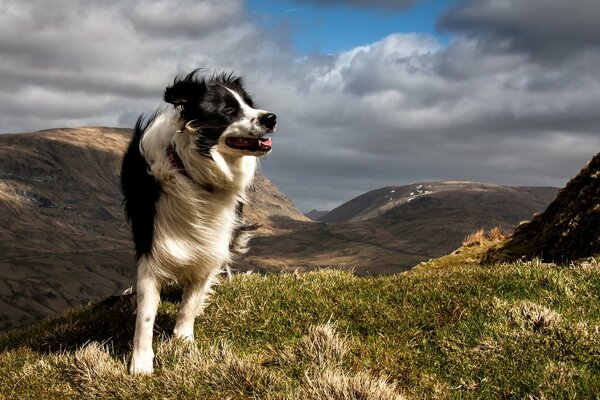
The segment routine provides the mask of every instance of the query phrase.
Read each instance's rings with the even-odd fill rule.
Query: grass
[[[424,263],[408,273],[362,279],[348,272],[322,270],[304,274],[240,275],[222,283],[196,326],[197,343],[190,345],[169,338],[177,310],[177,291],[168,291],[160,308],[155,331],[156,371],[152,377],[131,377],[126,372],[133,329],[134,300],[131,296],[114,298],[72,310],[31,327],[0,338],[0,398],[136,398],[281,399],[580,398],[598,398],[600,383],[600,269],[595,260],[562,266],[535,261],[482,266],[476,261],[490,244],[466,247],[448,256]]]
[[[492,242],[498,243],[502,241],[508,237],[509,233],[503,230],[501,227],[495,226],[486,233],[484,229],[480,229],[467,235],[462,242],[462,246],[464,247],[481,246],[487,243]]]

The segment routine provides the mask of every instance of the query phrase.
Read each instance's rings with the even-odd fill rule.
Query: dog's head
[[[185,76],[176,78],[173,85],[167,87],[164,94],[164,100],[180,109],[182,126],[196,134],[194,141],[198,151],[207,155],[213,147],[219,145],[219,150],[235,155],[247,155],[262,156],[271,150],[271,139],[267,136],[275,131],[277,122],[275,114],[261,109],[254,108],[253,101],[243,86],[242,78],[229,74],[216,75],[209,78],[199,76],[198,69]]]

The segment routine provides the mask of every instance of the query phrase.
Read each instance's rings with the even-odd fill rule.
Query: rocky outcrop
[[[567,183],[566,187],[560,190],[556,198],[543,213],[536,215],[531,221],[524,223],[517,228],[511,238],[498,248],[490,249],[483,262],[510,261],[523,258],[528,259],[537,257],[547,261],[562,263],[568,262],[600,253],[600,153],[597,153],[579,173]]]

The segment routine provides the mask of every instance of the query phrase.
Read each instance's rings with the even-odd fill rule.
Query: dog
[[[137,308],[133,350],[129,371],[135,375],[152,374],[154,353],[152,347],[153,327],[160,299],[161,284],[176,282],[184,288],[174,330],[175,337],[193,341],[195,317],[201,313],[212,286],[234,255],[247,251],[247,244],[256,226],[244,224],[243,205],[247,202],[246,193],[253,180],[259,157],[271,152],[272,142],[269,135],[276,131],[277,119],[274,113],[256,108],[250,95],[246,92],[242,78],[229,72],[205,77],[199,69],[178,77],[164,90],[165,105],[149,117],[140,116],[134,128],[133,135],[122,162],[121,181],[125,212],[132,230],[137,262]]]

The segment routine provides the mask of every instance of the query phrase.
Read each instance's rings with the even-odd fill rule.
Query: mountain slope
[[[127,131],[101,128],[76,130],[60,130],[14,135],[0,135],[0,235],[2,246],[0,261],[0,297],[3,320],[0,329],[33,321],[57,311],[98,296],[106,295],[130,286],[135,273],[131,269],[134,255],[120,205],[121,197],[118,187],[119,152],[127,141]]]
[[[407,204],[416,199],[446,192],[455,192],[469,196],[476,193],[498,193],[502,198],[495,202],[512,202],[516,208],[523,206],[528,210],[538,211],[547,205],[556,195],[558,189],[549,187],[513,187],[471,182],[449,181],[446,182],[424,182],[401,186],[392,186],[370,191],[350,200],[318,218],[320,222],[332,223],[355,222],[365,220],[379,216],[394,208]],[[491,195],[488,200],[493,200]]]
[[[509,240],[500,247],[492,250],[488,253],[488,261],[494,261],[515,260],[524,258],[529,259],[536,257],[555,262],[567,262],[586,257],[592,256],[600,251],[600,153],[597,153],[575,177],[570,180],[544,212],[537,215],[530,221],[519,226]]]
[[[288,232],[266,237],[256,237],[251,243],[251,250],[244,262],[255,269],[270,271],[281,270],[305,270],[320,266],[334,266],[344,268],[353,268],[358,274],[378,274],[404,271],[423,261],[446,254],[459,247],[466,235],[480,228],[488,229],[497,226],[510,230],[523,220],[531,218],[534,213],[543,211],[546,206],[555,196],[557,188],[510,187],[473,183],[438,182],[429,184],[418,184],[407,186],[402,189],[385,188],[362,195],[326,215],[322,220],[337,222],[320,224],[294,222]],[[421,193],[409,194],[417,187],[423,189]],[[343,219],[351,222],[338,222]]]
[[[0,331],[11,327],[28,323],[73,305],[101,296],[117,293],[133,284],[135,275],[133,248],[121,205],[122,199],[119,183],[120,160],[132,132],[127,129],[101,128],[82,128],[78,129],[57,129],[25,134],[0,134]],[[255,189],[250,194],[250,205],[245,210],[252,221],[263,223],[263,233],[279,231],[270,222],[266,215],[282,215],[292,219],[307,220],[280,191],[265,178],[259,175],[256,180]]]
[[[314,221],[319,221],[319,219],[326,215],[330,211],[323,211],[315,209],[314,209],[307,213],[305,213],[305,216]]]

